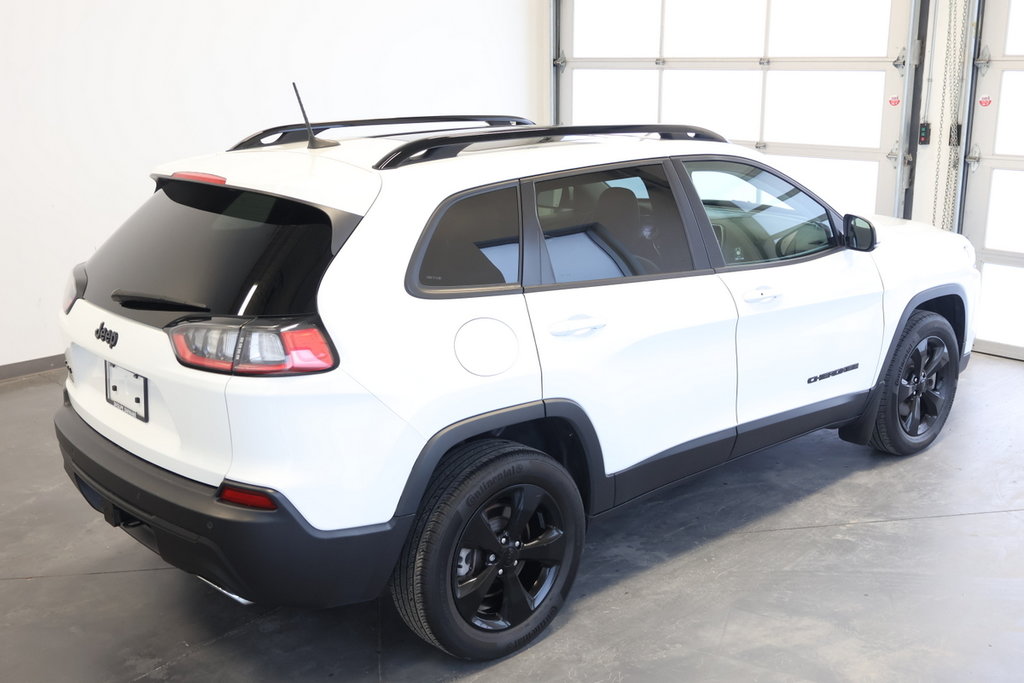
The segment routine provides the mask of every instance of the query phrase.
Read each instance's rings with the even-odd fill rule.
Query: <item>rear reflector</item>
[[[199,172],[180,171],[172,174],[172,178],[214,184],[225,185],[227,181],[225,177],[207,173]]]
[[[277,509],[277,505],[273,499],[267,494],[238,488],[228,485],[223,485],[218,493],[218,498],[223,501],[247,507],[269,510],[273,510]]]

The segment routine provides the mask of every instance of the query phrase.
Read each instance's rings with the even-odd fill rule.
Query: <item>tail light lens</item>
[[[168,330],[175,354],[183,365],[209,371],[245,375],[289,375],[329,370],[335,366],[334,353],[326,335],[316,322],[307,320],[268,321],[258,320],[244,323],[214,320],[210,321],[182,323]]]

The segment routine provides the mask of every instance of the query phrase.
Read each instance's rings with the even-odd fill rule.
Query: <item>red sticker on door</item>
[[[980,106],[985,107],[989,107],[992,103],[992,99],[989,95],[985,95],[980,97],[978,102]]]
[[[899,106],[901,102],[901,98],[898,96],[891,96],[888,101],[891,106]]]

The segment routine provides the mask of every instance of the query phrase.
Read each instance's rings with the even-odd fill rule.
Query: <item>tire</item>
[[[557,461],[538,451],[509,441],[485,440],[461,445],[446,458],[429,487],[416,523],[392,577],[391,592],[397,610],[410,629],[427,642],[458,658],[483,661],[505,656],[529,644],[548,626],[563,604],[574,580],[583,548],[585,525],[582,501],[574,480]]]
[[[917,311],[909,319],[884,377],[883,391],[870,444],[878,450],[895,455],[909,455],[925,449],[936,439],[948,416],[957,388],[960,356],[957,339],[948,321],[940,315],[926,311]]]

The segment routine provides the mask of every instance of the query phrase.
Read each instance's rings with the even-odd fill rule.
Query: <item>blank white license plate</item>
[[[108,403],[128,414],[144,422],[148,422],[148,379],[107,361],[105,365],[106,397]]]

